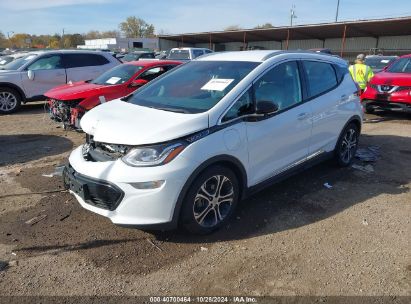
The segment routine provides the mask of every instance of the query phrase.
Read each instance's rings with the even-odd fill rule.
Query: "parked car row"
[[[126,96],[145,84],[180,64],[182,62],[165,60],[159,61],[148,60],[146,61],[132,61],[115,67],[107,71],[93,80],[87,81],[82,81],[65,85],[59,86],[46,92],[45,95],[48,99],[51,118],[58,122],[62,122],[65,128],[69,127],[77,129],[80,129],[80,118],[88,111],[102,103]]]
[[[23,57],[6,64],[0,72],[0,114],[9,114],[18,110],[22,102],[27,102],[40,100],[44,100],[44,93],[49,90],[59,85],[84,80],[91,80],[111,68],[120,64],[120,62],[108,53],[104,52],[82,51],[73,51],[62,50],[58,51],[47,51],[31,52]]]

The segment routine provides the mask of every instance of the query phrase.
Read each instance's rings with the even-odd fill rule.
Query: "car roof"
[[[41,55],[44,54],[68,54],[66,53],[73,54],[79,53],[96,54],[102,54],[112,56],[107,52],[98,51],[90,50],[41,50],[37,51],[33,51],[25,53],[28,55],[31,54]]]
[[[263,62],[268,57],[280,52],[282,51],[264,50],[254,50],[252,51],[236,51],[220,52],[210,53],[197,58],[196,60],[201,61],[238,61],[259,62]]]
[[[407,54],[407,55],[400,56],[399,58],[407,58],[411,57],[411,54]]]
[[[127,65],[146,66],[163,65],[176,64],[180,64],[183,62],[171,60],[139,60],[137,61],[132,61],[124,63],[123,64]]]

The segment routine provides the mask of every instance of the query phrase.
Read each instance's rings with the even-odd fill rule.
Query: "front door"
[[[303,103],[302,86],[299,69],[296,61],[288,61],[275,66],[254,83],[255,98],[256,102],[261,101],[268,101],[276,103],[279,108],[278,112],[270,117],[260,120],[247,122],[247,133],[249,152],[249,157],[250,187],[284,171],[304,161],[308,155],[312,126],[311,117],[312,115],[309,103]]]
[[[61,55],[56,54],[54,55],[49,55],[43,56],[35,61],[31,65],[26,68],[22,75],[22,82],[24,87],[25,93],[28,98],[36,96],[40,96],[49,90],[55,87],[66,83],[66,71],[63,66],[62,59]],[[31,80],[28,75],[30,70],[33,76]]]

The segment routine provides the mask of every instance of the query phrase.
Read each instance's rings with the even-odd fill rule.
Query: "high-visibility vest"
[[[366,88],[367,84],[374,75],[373,71],[372,71],[371,67],[361,63],[357,63],[355,64],[350,66],[349,69],[351,75],[355,82],[358,83],[359,87],[363,90]]]

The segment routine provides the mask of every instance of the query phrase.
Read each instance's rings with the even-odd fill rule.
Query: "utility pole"
[[[292,28],[293,24],[293,19],[297,18],[296,14],[295,9],[296,8],[294,4],[293,4],[291,9],[290,12],[290,25]]]
[[[338,21],[339,10],[340,0],[337,0],[337,6],[336,13],[335,22],[339,22]]]

